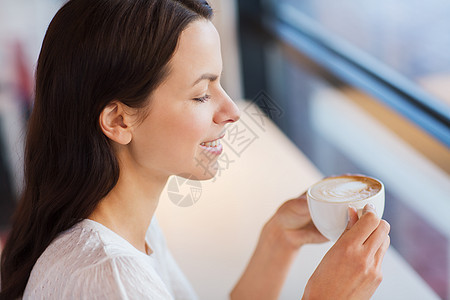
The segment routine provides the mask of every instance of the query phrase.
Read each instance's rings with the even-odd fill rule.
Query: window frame
[[[309,17],[287,4],[281,3],[274,4],[271,0],[260,2],[251,15],[254,21],[259,18],[259,22],[263,31],[267,32],[289,45],[343,81],[371,95],[402,115],[423,129],[443,144],[450,148],[450,110],[442,103],[424,90],[419,86],[388,66],[374,59],[368,54],[326,30]]]

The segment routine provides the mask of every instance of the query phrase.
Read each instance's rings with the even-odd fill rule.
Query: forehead
[[[178,84],[191,86],[196,79],[204,73],[208,73],[220,75],[222,68],[222,61],[220,47],[220,40],[218,32],[210,21],[201,19],[193,22],[182,32],[175,52],[169,64],[171,70],[169,76],[168,81],[178,81]]]

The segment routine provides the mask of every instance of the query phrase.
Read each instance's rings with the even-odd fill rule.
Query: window
[[[306,39],[310,39],[310,46],[314,44],[324,52],[310,50],[309,55],[323,63],[326,67],[347,80],[373,94],[441,140],[445,145],[450,146],[450,97],[445,83],[450,79],[450,56],[446,54],[450,41],[447,30],[450,26],[450,22],[445,16],[450,10],[450,5],[442,1],[435,1],[431,3],[419,2],[366,1],[360,2],[353,1],[341,2],[324,0],[320,1],[278,1],[275,8],[275,17],[286,27],[275,25],[277,31],[287,36],[291,34],[287,28],[291,28]],[[367,77],[366,84],[352,77],[345,68],[333,65],[333,60],[342,60],[347,64],[347,68],[353,68],[353,73],[363,73]],[[334,56],[334,59],[324,60],[328,56]],[[372,79],[370,84],[367,79]],[[378,82],[382,87],[377,86]]]

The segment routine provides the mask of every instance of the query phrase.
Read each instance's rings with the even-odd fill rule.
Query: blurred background
[[[239,1],[240,39],[245,98],[252,98],[263,88],[282,108],[285,114],[275,121],[282,130],[325,175],[353,172],[368,174],[379,178],[385,183],[387,191],[385,217],[392,226],[391,237],[392,245],[437,294],[444,299],[450,299],[450,95],[450,19],[446,17],[450,12],[450,2],[443,0],[421,1],[384,0],[378,1],[286,0],[256,1]]]
[[[234,99],[245,99],[257,103],[279,128],[318,169],[325,176],[344,173],[362,173],[379,178],[386,184],[385,218],[391,223],[391,245],[441,299],[450,299],[450,53],[450,2],[443,0],[420,1],[416,0],[341,0],[213,0],[212,5],[216,11],[215,23],[221,34],[224,64],[223,85]],[[24,128],[33,104],[33,73],[46,27],[57,10],[65,2],[61,0],[0,0],[0,236],[4,240],[8,230],[9,220],[21,190]]]

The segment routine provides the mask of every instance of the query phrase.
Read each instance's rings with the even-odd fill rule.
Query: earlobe
[[[128,121],[129,115],[125,112],[123,103],[117,101],[113,101],[106,106],[101,113],[99,119],[99,123],[102,130],[105,135],[110,139],[120,144],[125,145],[130,143],[132,139],[132,132],[131,127],[127,125]]]

